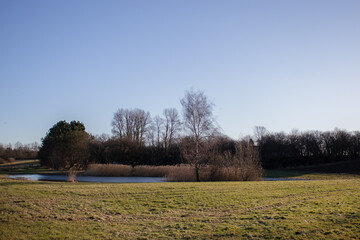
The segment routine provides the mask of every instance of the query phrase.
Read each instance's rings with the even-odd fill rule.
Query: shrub
[[[132,176],[152,177],[164,177],[173,169],[177,167],[175,166],[155,166],[141,165],[139,166],[135,166]]]
[[[195,170],[194,166],[190,165],[182,165],[174,167],[166,176],[165,175],[167,181],[178,182],[188,182],[197,181],[196,177]],[[208,168],[209,167],[203,167],[199,169],[199,178],[203,181],[209,181],[210,172]]]
[[[261,180],[262,176],[262,169],[256,168],[245,168],[241,169],[236,167],[226,167],[218,168],[210,165],[208,166],[204,166],[199,169],[199,176],[201,181],[254,181]],[[194,167],[190,165],[181,165],[183,166],[174,167],[166,176],[166,181],[181,182],[187,182],[196,181],[196,177]]]

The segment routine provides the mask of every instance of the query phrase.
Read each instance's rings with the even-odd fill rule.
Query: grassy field
[[[276,239],[357,239],[360,235],[360,179],[343,179],[321,181],[249,182],[169,183],[125,184],[87,183],[42,182],[0,179],[0,239],[220,239],[257,239],[261,238]]]

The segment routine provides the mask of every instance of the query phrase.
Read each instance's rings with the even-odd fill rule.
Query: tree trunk
[[[195,167],[196,181],[199,182],[200,182],[199,171],[199,142],[197,138],[196,139],[196,146],[195,161]]]
[[[198,163],[195,163],[195,167],[196,181],[199,182],[200,182],[199,174],[199,170]]]

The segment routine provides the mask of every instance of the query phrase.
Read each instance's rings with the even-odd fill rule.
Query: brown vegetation
[[[184,149],[182,151],[185,158],[189,163],[194,164],[195,173],[197,181],[200,181],[200,166],[209,158],[201,156],[207,154],[208,145],[204,143],[211,139],[215,133],[216,129],[214,125],[215,121],[212,114],[213,103],[209,102],[209,101],[203,92],[199,91],[195,91],[191,90],[186,92],[184,98],[180,100],[183,108],[184,127],[190,134],[189,140],[187,146],[182,148]]]
[[[174,168],[165,176],[167,181],[178,182],[188,182],[197,181],[195,170],[194,166],[190,165],[181,165],[176,168]],[[207,181],[204,179],[209,179],[211,174],[210,167],[206,166],[199,169],[199,178],[205,181]]]
[[[199,172],[199,176],[202,181],[258,181],[262,179],[262,170],[258,171],[254,169],[239,169],[235,167],[227,167],[216,169],[214,172],[213,167],[207,166],[201,168]],[[196,181],[196,176],[194,173],[194,167],[188,165],[186,166],[177,168],[179,169],[174,169],[165,176],[167,181],[179,182]]]
[[[133,110],[125,109],[118,109],[118,111],[114,113],[114,117],[112,123],[111,122],[112,127],[112,131],[114,135],[120,139],[126,139],[140,144],[141,145],[145,143],[145,136],[149,125],[151,120],[150,113],[140,109],[131,109]]]
[[[34,142],[35,143],[23,145],[22,143],[18,142],[12,148],[11,144],[10,144],[6,146],[0,143],[0,162],[6,161],[10,158],[19,160],[20,159],[33,159],[37,158],[38,149],[39,147],[38,143]]]
[[[115,164],[92,164],[85,173],[87,175],[97,176],[128,177],[164,177],[168,181],[177,181],[181,182],[186,181],[196,181],[194,166],[188,164],[184,164],[173,166],[157,166],[141,165],[133,167],[129,165]],[[208,165],[201,168],[199,172],[201,181],[232,181],[255,180],[261,180],[262,174],[262,169],[254,169],[249,166],[243,169],[232,167],[224,167],[214,170],[213,166]]]
[[[179,168],[179,166],[158,166],[140,165],[133,167],[129,165],[117,164],[91,164],[86,173],[87,175],[100,176],[106,176],[127,177],[131,176],[152,177],[164,177],[170,172],[175,169]]]

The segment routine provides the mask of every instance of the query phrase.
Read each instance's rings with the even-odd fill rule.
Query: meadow
[[[175,182],[131,184],[48,182],[40,182],[8,179],[1,177],[0,182],[0,239],[7,239],[264,239],[357,239],[360,235],[360,178],[307,181],[251,182],[219,182],[181,183]]]

